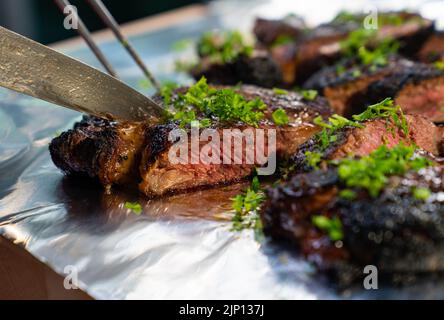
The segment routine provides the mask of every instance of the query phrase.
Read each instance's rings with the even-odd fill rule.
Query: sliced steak
[[[208,59],[202,58],[198,66],[192,69],[191,72],[192,76],[197,80],[203,76],[207,79],[209,83],[221,85],[235,85],[239,83],[258,85],[269,88],[281,86],[283,82],[282,73],[278,64],[272,59],[268,53],[262,50],[256,50],[252,57],[241,56],[233,62],[224,64],[218,63],[214,63]]]
[[[332,142],[325,151],[320,150],[316,137],[312,138],[302,145],[293,158],[297,171],[305,171],[313,169],[306,162],[305,152],[321,152],[323,159],[329,160],[340,159],[349,155],[364,156],[369,154],[383,144],[392,147],[402,142],[407,145],[414,144],[436,156],[440,156],[442,151],[442,130],[423,117],[406,115],[405,117],[409,127],[409,134],[408,136],[391,121],[384,119],[377,119],[364,122],[364,128],[346,127],[335,133],[336,141]]]
[[[224,153],[223,127],[215,127],[214,129],[219,135],[220,141],[212,148],[221,147],[216,158],[221,160],[219,164],[199,162],[191,164],[191,152],[187,154],[183,164],[172,161],[169,152],[178,148],[177,142],[173,142],[168,139],[168,134],[178,127],[174,123],[155,127],[148,131],[147,136],[148,143],[144,153],[140,169],[142,181],[139,187],[142,192],[149,196],[157,196],[223,184],[232,183],[248,177],[259,164],[254,160],[252,164],[246,162],[246,150],[254,147],[243,141],[241,160],[239,164],[235,162],[233,149],[229,149],[230,154]],[[320,129],[310,123],[316,115],[328,116],[331,112],[322,98],[311,101],[306,101],[299,95],[295,93],[289,93],[285,95],[276,95],[272,90],[262,89],[251,86],[243,86],[240,91],[246,99],[261,98],[269,108],[266,114],[267,118],[259,124],[259,129],[264,129],[266,135],[269,129],[276,129],[276,149],[277,157],[281,159],[290,157],[302,143],[306,141]],[[272,112],[279,108],[285,109],[290,119],[289,125],[276,127],[268,120]],[[190,130],[186,129],[185,133],[188,138],[184,150],[191,150]],[[243,125],[235,125],[227,129],[250,129],[255,132],[256,128]],[[267,155],[268,145],[266,139],[264,144],[255,149],[266,148],[264,154]],[[230,159],[231,164],[223,163],[224,156]],[[207,141],[200,142],[200,148],[209,143]]]
[[[262,211],[261,216],[265,232],[273,237],[292,241],[299,251],[322,270],[331,271],[343,285],[363,276],[363,268],[367,265],[375,265],[381,274],[427,273],[444,271],[444,255],[442,254],[444,246],[444,170],[440,167],[430,167],[416,172],[410,172],[403,176],[391,176],[386,186],[376,198],[370,196],[365,192],[360,192],[355,200],[347,200],[339,196],[339,190],[343,188],[336,169],[332,168],[296,175],[289,181],[267,191],[268,199]],[[337,217],[341,220],[343,237],[340,241],[333,241],[326,233],[315,226],[312,219],[318,216]],[[430,195],[427,200],[416,198],[412,192],[412,188],[428,188]]]
[[[168,139],[168,133],[178,127],[174,123],[156,126],[149,128],[145,123],[119,123],[88,117],[75,125],[73,129],[63,133],[52,141],[49,148],[53,160],[57,167],[69,174],[84,174],[98,179],[107,188],[119,184],[138,183],[141,179],[140,190],[150,196],[234,182],[248,176],[255,167],[255,163],[246,165],[245,161],[240,164],[226,165],[207,165],[200,163],[187,165],[173,164],[169,162],[168,152],[173,145]],[[299,145],[307,140],[320,129],[312,124],[312,118],[320,115],[325,118],[332,115],[325,99],[319,97],[313,101],[307,101],[295,93],[289,93],[285,95],[277,95],[273,91],[250,86],[244,86],[238,91],[248,99],[261,98],[269,108],[265,115],[269,118],[274,109],[281,108],[286,110],[290,120],[289,125],[276,127],[267,119],[262,122],[259,128],[277,128],[277,147],[279,155],[283,157],[294,153]],[[245,129],[245,126],[233,124],[233,128]],[[216,125],[215,129],[220,131],[223,127]]]
[[[400,105],[405,113],[416,115],[422,115],[432,121],[440,122],[444,120],[444,70],[440,70],[433,66],[421,64],[415,64],[414,66],[398,70],[390,76],[370,84],[364,98],[357,104],[353,107],[354,112],[360,112],[358,105],[363,106],[369,105],[383,97],[392,97],[396,104]]]
[[[343,57],[340,42],[346,39],[350,32],[355,30],[361,28],[365,17],[364,15],[356,15],[351,19],[345,21],[341,19],[332,21],[331,23],[322,25],[314,29],[305,36],[298,44],[298,50],[296,62],[297,83],[304,83],[312,74],[325,67],[333,64]],[[379,14],[380,20],[383,24],[379,28],[376,36],[378,40],[388,39],[388,38],[400,41],[400,53],[407,56],[412,57],[417,53],[423,43],[434,30],[434,25],[433,21],[425,19],[418,14],[403,12],[389,12]]]
[[[144,133],[147,127],[145,123],[118,123],[96,118],[85,116],[81,122],[75,124],[73,129],[65,132],[53,139],[49,147],[50,153],[54,164],[67,174],[84,174],[90,177],[97,177],[104,186],[108,188],[115,184],[124,184],[137,182],[138,176],[138,168],[140,161],[142,151],[145,144]]]
[[[272,20],[261,18],[257,18],[254,23],[253,32],[259,44],[264,47],[270,47],[277,44],[279,41],[283,42],[291,39],[295,41],[302,33],[306,27],[304,21],[299,17],[292,15],[281,19],[276,20]]]
[[[429,63],[439,61],[444,61],[444,32],[436,32],[430,36],[420,49],[416,57],[421,61],[425,63]]]
[[[317,90],[321,94],[326,97],[333,109],[336,113],[347,117],[360,112],[365,108],[365,99],[369,85],[378,80],[386,78],[397,70],[401,70],[412,67],[415,63],[392,55],[384,66],[370,65],[364,66],[359,64],[353,59],[347,60],[330,67],[324,68],[310,77],[304,85],[304,88]]]

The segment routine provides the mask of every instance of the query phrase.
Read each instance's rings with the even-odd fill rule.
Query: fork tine
[[[144,74],[158,91],[160,91],[160,86],[158,82],[153,75],[149,70],[128,40],[122,33],[118,24],[110,12],[106,7],[101,0],[86,0],[101,19],[113,32],[123,46],[128,52],[136,63],[141,69]]]
[[[93,52],[97,58],[109,74],[117,78],[118,78],[117,73],[111,65],[107,60],[102,52],[96,44],[92,37],[90,32],[86,26],[77,14],[78,27],[77,31],[82,37]],[[70,2],[67,0],[53,0],[62,12],[64,14],[64,10],[66,6],[70,5]]]

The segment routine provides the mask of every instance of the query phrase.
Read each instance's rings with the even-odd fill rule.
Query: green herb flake
[[[317,215],[312,217],[312,223],[318,228],[326,232],[331,240],[332,241],[338,241],[343,239],[343,230],[341,220],[337,217],[331,218],[324,216],[321,215]]]
[[[444,61],[438,61],[433,64],[436,69],[440,70],[444,70]]]
[[[311,101],[315,100],[318,95],[318,92],[315,90],[299,90],[300,94],[302,95],[305,100]]]
[[[172,101],[173,88],[169,87],[165,88],[162,93],[165,104],[172,103],[174,119],[179,120],[182,127],[189,124],[192,121],[198,120],[201,116],[205,119],[200,121],[201,126],[207,127],[211,124],[209,120],[215,118],[222,122],[232,123],[235,122],[242,122],[249,125],[256,126],[265,116],[264,111],[267,106],[261,99],[257,98],[250,100],[239,94],[235,90],[226,88],[222,89],[211,88],[207,83],[206,79],[203,76],[199,81],[189,88],[185,94],[177,94],[177,97]],[[284,119],[281,113],[279,120],[283,121]]]
[[[287,95],[288,93],[288,91],[284,89],[278,88],[273,88],[273,92],[277,95]]]
[[[321,162],[322,158],[322,154],[318,152],[314,152],[309,151],[305,152],[306,161],[308,165],[315,169],[319,169],[319,163]]]
[[[251,56],[254,47],[247,45],[242,34],[238,31],[226,31],[224,32],[208,32],[204,33],[198,42],[197,49],[199,56],[204,57],[208,57],[213,63],[229,63],[235,61],[240,55]]]
[[[295,38],[289,35],[283,34],[282,34],[278,36],[271,45],[271,47],[275,47],[283,45],[291,44],[295,42]]]
[[[358,29],[351,32],[346,39],[340,42],[341,48],[345,56],[351,58],[357,57],[359,64],[366,66],[383,66],[387,65],[388,61],[387,57],[391,54],[398,52],[400,45],[399,41],[389,38],[378,40],[376,30]]]
[[[416,171],[431,165],[431,161],[426,158],[414,155],[417,146],[407,146],[401,143],[391,149],[384,145],[381,146],[367,156],[362,157],[358,159],[350,158],[342,159],[336,163],[340,180],[345,184],[347,188],[359,188],[367,190],[371,197],[377,197],[389,180],[389,177],[395,175],[402,175],[411,170]]]
[[[232,207],[235,212],[235,214],[232,219],[232,231],[240,231],[244,229],[254,229],[258,236],[262,230],[262,224],[259,216],[258,211],[261,205],[265,199],[265,195],[261,189],[259,180],[256,175],[252,180],[250,187],[246,191],[241,194],[235,196],[232,200]]]
[[[418,187],[420,188],[414,188],[413,191],[413,196],[417,199],[422,201],[426,201],[431,195],[431,193],[430,189],[422,187]]]
[[[349,200],[353,200],[357,197],[356,192],[350,189],[344,189],[339,192],[339,196],[344,199]]]
[[[289,122],[289,118],[285,110],[281,108],[277,108],[272,114],[272,116],[273,122],[277,125],[287,125]]]
[[[140,204],[136,202],[125,202],[124,206],[125,208],[130,210],[134,212],[136,215],[140,215],[142,212],[142,208],[141,204]]]

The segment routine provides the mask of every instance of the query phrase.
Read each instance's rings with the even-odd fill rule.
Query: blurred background
[[[52,0],[0,0],[0,25],[31,38],[39,42],[47,44],[75,36],[76,32],[72,30],[65,30],[63,27],[63,16]],[[103,1],[119,23],[123,23],[195,3],[205,3],[205,0],[105,0]],[[70,0],[71,4],[77,7],[80,15],[90,30],[93,31],[104,28],[100,20],[83,0]]]

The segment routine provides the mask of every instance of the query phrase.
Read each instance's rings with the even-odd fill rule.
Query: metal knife
[[[62,106],[99,117],[119,120],[138,121],[142,120],[157,123],[164,113],[164,109],[152,100],[113,77],[83,63],[0,26],[0,86],[44,100]]]

